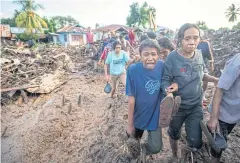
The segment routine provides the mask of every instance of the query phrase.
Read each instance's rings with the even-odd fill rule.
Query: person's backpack
[[[110,93],[112,88],[111,89],[111,85],[107,82],[106,87],[105,85],[104,92],[106,93]]]

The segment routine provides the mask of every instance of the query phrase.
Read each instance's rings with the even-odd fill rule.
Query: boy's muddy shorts
[[[148,131],[148,136],[147,140],[148,139],[146,144],[145,145],[146,151],[146,155],[156,154],[160,152],[160,151],[163,147],[162,136],[162,128],[157,128],[157,129],[152,131]],[[144,130],[139,129],[135,128],[134,136],[137,140],[141,141],[140,140],[142,137]]]
[[[227,142],[227,137],[231,132],[235,126],[237,124],[229,124],[220,120],[219,119],[219,124],[221,133]],[[215,152],[214,149],[211,148],[211,155],[215,158],[220,158],[222,153],[222,151],[219,153]]]
[[[111,74],[112,87],[115,91],[116,90],[118,78],[119,80],[120,78],[121,84],[122,82],[125,87],[126,83],[126,73],[125,72],[119,75],[113,75]]]
[[[175,116],[173,116],[169,126],[168,133],[172,140],[179,140],[181,136],[181,131],[184,121],[185,123],[185,129],[187,137],[186,139],[189,147],[193,148],[200,149],[202,145],[202,131],[200,126],[200,122],[203,118],[203,116],[202,105],[198,104],[188,109],[184,109],[181,105],[178,111]]]

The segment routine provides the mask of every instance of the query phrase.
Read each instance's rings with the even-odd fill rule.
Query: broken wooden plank
[[[39,85],[30,85],[28,86],[16,87],[1,89],[0,91],[2,92],[0,93],[5,92],[16,90],[21,90],[29,88],[39,87]]]

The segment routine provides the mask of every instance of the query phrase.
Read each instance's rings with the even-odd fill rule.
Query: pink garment
[[[102,53],[100,58],[102,59],[100,60],[105,60],[107,58],[107,54],[108,54],[110,50],[109,49],[105,47]]]
[[[130,30],[129,35],[129,41],[131,46],[133,46],[135,40],[135,36],[132,30],[131,32]]]
[[[94,43],[94,39],[93,38],[94,36],[92,32],[87,32],[86,36],[87,38],[87,43]]]

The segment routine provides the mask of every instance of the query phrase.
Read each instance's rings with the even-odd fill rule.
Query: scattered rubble
[[[64,83],[68,80],[68,74],[74,72],[82,71],[86,69],[90,69],[94,67],[94,62],[85,51],[85,47],[72,47],[64,48],[59,46],[51,45],[38,46],[38,47],[34,49],[24,48],[19,48],[6,43],[1,48],[1,91],[2,95],[1,104],[7,103],[10,98],[19,90],[26,90],[31,93],[49,93],[60,85]]]
[[[221,70],[223,69],[226,62],[228,60],[233,56],[236,54],[240,53],[240,30],[227,34],[215,34],[211,39],[211,43],[213,47],[215,70],[215,74],[218,78],[221,74]]]

